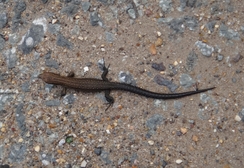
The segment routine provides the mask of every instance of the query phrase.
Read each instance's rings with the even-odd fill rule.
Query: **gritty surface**
[[[95,0],[91,1],[69,0],[54,0],[24,1],[0,0],[0,52],[0,166],[13,167],[75,167],[198,167],[236,168],[244,167],[243,159],[244,105],[243,47],[244,31],[244,6],[242,1],[228,1],[216,0],[212,1],[188,0],[182,1],[160,0]],[[162,93],[181,92],[193,90],[197,87],[201,89],[216,86],[212,91],[175,100],[156,100],[121,91],[112,91],[111,95],[116,99],[114,105],[105,112],[107,106],[104,97],[104,93],[84,93],[69,89],[64,97],[60,97],[63,88],[46,84],[36,77],[43,71],[50,71],[66,76],[73,70],[76,77],[89,77],[100,78],[102,73],[98,66],[102,61],[102,57],[110,65],[109,80],[130,83],[149,90]]]

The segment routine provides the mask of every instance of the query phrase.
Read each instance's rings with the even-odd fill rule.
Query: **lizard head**
[[[48,83],[52,83],[52,81],[54,78],[55,77],[60,75],[50,72],[44,72],[42,73],[39,75],[38,74],[38,78],[42,79],[44,82]]]

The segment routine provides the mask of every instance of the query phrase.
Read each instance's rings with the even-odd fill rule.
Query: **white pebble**
[[[181,159],[177,159],[176,162],[177,164],[181,164],[183,161]]]
[[[37,152],[41,151],[40,150],[40,146],[39,145],[35,147],[34,146],[34,150]]]
[[[63,146],[61,145],[65,144],[65,139],[61,139],[58,144],[59,146]]]
[[[84,168],[86,167],[87,163],[84,159],[81,164],[81,167]]]
[[[42,160],[42,164],[46,166],[50,164],[50,162],[46,160]]]
[[[150,140],[148,142],[149,145],[154,145],[154,141]]]
[[[90,71],[89,70],[88,66],[87,66],[83,68],[84,70],[84,72]]]
[[[241,121],[241,117],[238,115],[235,116],[235,121],[239,121],[237,122]]]

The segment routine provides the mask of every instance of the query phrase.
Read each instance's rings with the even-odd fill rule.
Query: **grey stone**
[[[184,27],[182,26],[184,23],[184,19],[180,18],[176,18],[178,19],[172,19],[174,20],[170,21],[169,25],[172,30],[174,30],[175,33],[183,33],[184,31]]]
[[[182,74],[180,77],[180,85],[186,88],[190,87],[196,82],[189,76],[191,75],[186,74]]]
[[[73,48],[73,44],[69,41],[61,34],[59,34],[57,38],[56,44],[59,46],[69,48],[67,49],[72,49]]]
[[[168,24],[169,26],[170,22],[174,19],[170,17],[167,18],[160,18],[157,20],[158,24],[164,24],[162,23],[167,24]]]
[[[26,3],[24,1],[20,0],[21,1],[17,1],[15,6],[14,9],[15,14],[14,15],[12,19],[12,30],[15,32],[19,26],[19,25],[21,21],[21,16],[22,12],[26,9]]]
[[[48,1],[49,0],[42,0],[43,4],[46,4]]]
[[[118,76],[119,77],[119,81],[125,83],[130,84],[134,86],[136,85],[136,81],[134,80],[132,76],[129,72],[125,72],[121,71]]]
[[[219,6],[219,4],[215,3],[213,3],[210,9],[211,13],[211,15],[213,15],[217,14],[221,12],[221,10]]]
[[[146,126],[151,130],[157,131],[156,130],[157,126],[161,124],[163,122],[164,118],[161,114],[154,114],[153,116],[149,118],[146,122]]]
[[[11,163],[15,162],[20,163],[25,159],[25,155],[27,150],[27,148],[25,144],[14,144],[10,147],[9,160]]]
[[[46,59],[45,61],[45,65],[48,67],[54,68],[57,69],[59,68],[59,65],[56,60],[55,60],[51,58],[50,59]]]
[[[238,114],[243,122],[244,122],[244,107]]]
[[[50,59],[51,57],[51,51],[50,49],[44,57],[46,59]]]
[[[24,1],[20,0],[21,1],[17,1],[15,7],[14,8],[14,12],[17,13],[23,12],[26,8],[26,3]]]
[[[5,93],[7,94],[1,94],[0,99],[0,117],[5,116],[8,112],[5,110],[4,109],[5,103],[8,102],[12,101],[13,99],[13,95],[9,94]]]
[[[128,4],[126,11],[131,19],[136,19],[137,18],[136,9],[135,9],[133,4],[129,3],[131,4]]]
[[[133,153],[130,159],[129,159],[131,164],[134,164],[135,160],[138,158],[137,153]]]
[[[1,35],[0,38],[0,50],[1,52],[4,48],[5,44],[5,40],[4,37],[3,39]]]
[[[2,73],[0,70],[0,81],[5,80],[8,78],[8,74],[6,73]]]
[[[96,0],[105,4],[109,1],[107,0]]]
[[[60,101],[57,99],[53,99],[55,100],[51,100],[45,101],[45,105],[47,106],[51,106],[49,107],[54,106],[59,106],[60,105]]]
[[[30,86],[29,82],[24,82],[26,83],[23,83],[21,87],[22,91],[27,92],[31,91],[30,90]]]
[[[4,154],[5,148],[4,147],[4,143],[2,144],[0,144],[0,159],[3,160],[4,158]]]
[[[24,39],[21,44],[20,44],[18,48],[25,54],[29,54],[37,44],[41,42],[44,36],[44,29],[42,25],[33,25],[26,34],[25,33]]]
[[[103,150],[102,149],[102,153],[101,153],[100,157],[105,164],[111,164],[112,162],[109,157],[109,153]]]
[[[40,53],[34,52],[34,59],[31,63],[32,67],[34,68],[38,67],[36,66],[40,57]]]
[[[241,26],[240,28],[242,32],[243,35],[244,33],[244,26]]]
[[[187,0],[187,6],[192,8],[195,7],[196,1],[198,0]]]
[[[57,35],[59,32],[61,26],[59,25],[61,24],[48,24],[48,31],[52,34]]]
[[[191,51],[188,56],[186,62],[186,67],[187,71],[192,71],[193,70],[195,65],[196,65],[196,62],[198,58],[197,54],[193,51]]]
[[[81,0],[72,0],[72,4],[76,5],[80,5],[81,4]]]
[[[86,1],[84,2],[82,2],[82,9],[85,13],[86,12],[90,9],[91,5],[91,3]]]
[[[165,71],[166,69],[166,68],[163,63],[163,62],[159,63],[152,63],[152,68],[158,71]]]
[[[175,116],[176,115],[178,116],[181,115],[181,111],[183,104],[179,101],[174,101],[174,107],[176,110]]]
[[[187,0],[180,0],[180,7],[178,9],[179,11],[183,11],[185,8],[187,4]]]
[[[102,26],[103,24],[101,19],[98,15],[97,11],[93,11],[95,12],[91,12],[90,15],[90,22],[92,26],[98,26],[98,25]]]
[[[79,35],[80,31],[80,26],[76,25],[75,25],[71,31],[71,34],[74,35]]]
[[[136,19],[136,11],[133,9],[129,9],[128,12],[129,16],[131,17],[129,18]]]
[[[19,40],[19,36],[16,34],[10,34],[9,37],[9,42],[13,45],[15,45]]]
[[[195,44],[200,50],[203,55],[207,57],[210,57],[212,54],[214,50],[215,49],[211,46],[207,45],[208,44],[201,42],[203,41],[197,41]]]
[[[240,36],[239,33],[233,30],[228,28],[228,27],[223,24],[222,23],[219,29],[219,35],[220,37],[224,37],[228,40],[240,40]]]
[[[198,26],[198,21],[195,17],[191,16],[185,16],[184,19],[185,26],[189,28],[189,30],[195,30]]]
[[[160,8],[161,7],[164,12],[170,12],[172,8],[172,0],[160,0],[159,3]]]
[[[96,147],[94,151],[94,152],[97,156],[101,155],[102,151],[102,147]]]
[[[216,21],[210,21],[212,22],[208,22],[206,26],[208,29],[209,30],[212,32],[213,32],[215,27]]]
[[[14,48],[7,50],[4,52],[3,51],[3,55],[6,61],[7,65],[9,69],[14,68],[16,64],[18,59],[17,60],[16,49]]]
[[[96,0],[106,5],[112,5],[115,1],[116,0]]]
[[[26,134],[27,130],[25,122],[25,117],[24,113],[25,113],[23,110],[24,105],[25,104],[21,103],[17,105],[15,113],[16,113],[16,121],[18,126],[21,131],[21,135],[22,137]]]
[[[106,39],[108,43],[112,43],[114,40],[114,34],[106,31],[105,34]]]
[[[172,92],[176,92],[174,91],[179,87],[177,85],[173,83],[173,81],[167,79],[160,75],[156,75],[154,78],[154,80],[157,84],[165,86]]]
[[[75,98],[73,94],[67,94],[69,95],[65,95],[63,101],[64,104],[73,104],[73,103],[75,100]]]
[[[78,6],[80,5],[73,4],[69,4],[69,5],[62,8],[61,11],[63,13],[67,14],[68,16],[72,16],[77,13],[80,7]]]
[[[0,29],[5,27],[7,23],[8,20],[7,15],[6,13],[0,13]]]

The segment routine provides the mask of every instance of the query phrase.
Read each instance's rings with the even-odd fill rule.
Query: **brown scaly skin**
[[[108,68],[104,65],[103,70],[102,79],[90,78],[74,78],[72,74],[66,77],[50,72],[44,72],[38,76],[40,78],[45,82],[49,84],[60,85],[66,88],[71,88],[82,91],[105,91],[105,97],[108,102],[110,105],[114,103],[114,98],[109,95],[111,90],[122,90],[130,92],[147,97],[151,98],[160,99],[172,99],[184,97],[196,94],[210,90],[214,89],[216,87],[211,87],[209,88],[192,91],[179,93],[173,93],[169,94],[165,93],[158,93],[149,91],[138,87],[123,83],[113,82],[108,81],[107,77],[106,76],[108,72]]]

